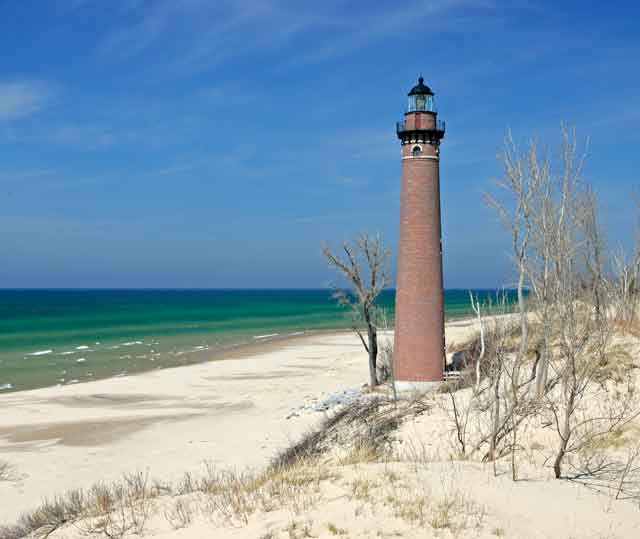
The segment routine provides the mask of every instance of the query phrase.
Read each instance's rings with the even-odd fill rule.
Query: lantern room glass
[[[424,111],[433,112],[434,108],[433,96],[426,94],[417,94],[409,96],[408,108],[408,112]]]

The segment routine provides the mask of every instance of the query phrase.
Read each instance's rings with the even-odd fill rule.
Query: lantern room
[[[434,112],[434,95],[430,88],[424,84],[424,80],[423,77],[419,77],[417,85],[412,88],[408,95],[408,108],[407,112]]]

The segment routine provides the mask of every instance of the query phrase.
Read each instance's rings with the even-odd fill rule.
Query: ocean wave
[[[45,355],[49,354],[53,352],[53,350],[41,350],[43,351],[38,351],[26,354],[28,356],[38,356]]]
[[[131,341],[123,343],[122,342],[122,346],[127,346],[140,345],[144,343],[141,341]]]
[[[62,352],[59,354],[63,356],[75,354],[77,352],[75,351],[68,351],[64,352]]]
[[[10,383],[6,383],[4,384],[0,384],[0,391],[5,390],[9,390],[13,388],[13,385]]]
[[[85,350],[89,349],[89,346],[85,345],[80,345],[82,346],[78,346],[77,345],[76,350]]]
[[[85,362],[87,360],[84,358],[78,358],[76,361],[76,362],[81,363],[81,362]]]
[[[277,336],[280,334],[278,333],[272,333],[274,334],[269,334],[253,336],[253,339],[259,340],[257,339],[263,339]]]
[[[297,336],[305,334],[305,331],[297,331],[299,332],[295,332],[287,334],[287,336]]]

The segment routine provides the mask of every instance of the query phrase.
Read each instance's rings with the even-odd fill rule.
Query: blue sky
[[[493,287],[510,283],[508,241],[494,215],[480,199],[500,169],[496,158],[507,126],[519,140],[535,133],[551,145],[557,143],[560,121],[572,122],[591,142],[586,175],[599,193],[611,245],[628,241],[634,222],[631,194],[640,160],[639,8],[635,2],[562,1],[424,0],[362,2],[327,0],[323,2],[192,0],[0,0],[0,287],[320,287],[332,276],[320,255],[321,240],[337,243],[361,230],[380,232],[393,249],[397,243],[400,163],[394,124],[404,113],[407,92],[420,72],[435,92],[440,118],[447,122],[441,166],[445,285],[449,287]]]

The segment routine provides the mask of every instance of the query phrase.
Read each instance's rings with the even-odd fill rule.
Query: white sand
[[[217,361],[79,384],[0,395],[0,459],[10,462],[22,478],[17,482],[0,482],[0,523],[13,521],[22,510],[34,507],[43,496],[54,494],[71,487],[88,486],[98,480],[118,479],[123,472],[149,469],[150,475],[175,480],[186,470],[201,470],[203,461],[209,460],[223,467],[263,467],[274,454],[324,415],[316,413],[286,419],[294,409],[328,393],[359,386],[367,380],[366,355],[358,339],[350,334],[323,335],[295,338],[282,346],[272,345],[266,353],[235,360]]]
[[[124,471],[149,470],[151,476],[174,482],[186,470],[202,472],[202,463],[209,460],[221,468],[262,468],[274,454],[324,416],[311,410],[292,416],[300,407],[343,389],[357,388],[367,380],[366,355],[358,339],[349,333],[301,337],[241,359],[213,362],[112,379],[5,395],[0,398],[0,459],[12,463],[20,480],[13,482],[0,481],[0,523],[12,523],[22,510],[32,508],[43,498],[73,487],[88,486],[99,480],[119,479]],[[618,502],[578,485],[546,478],[512,483],[505,468],[499,478],[493,478],[490,466],[474,463],[449,463],[445,455],[437,462],[449,427],[441,409],[405,424],[399,432],[401,442],[408,446],[414,439],[437,460],[418,469],[408,464],[393,464],[403,483],[415,482],[429,491],[432,502],[442,496],[442,484],[455,480],[456,488],[488,510],[482,528],[469,528],[461,537],[640,537],[640,513],[636,503]],[[327,501],[303,516],[311,521],[315,537],[333,537],[329,523],[349,530],[349,537],[424,537],[425,529],[397,518],[390,510],[353,498],[353,482],[370,476],[380,496],[389,494],[380,464],[341,469],[339,479],[322,484],[321,491]],[[280,530],[273,537],[282,537],[294,517],[283,509],[252,520],[247,527],[214,529],[211,522],[196,519],[192,526],[174,531],[160,513],[151,522],[147,535],[171,539],[182,537],[266,537],[271,530]],[[447,325],[447,343],[460,342],[474,332],[473,322],[459,321]],[[439,536],[452,536],[446,529]]]

